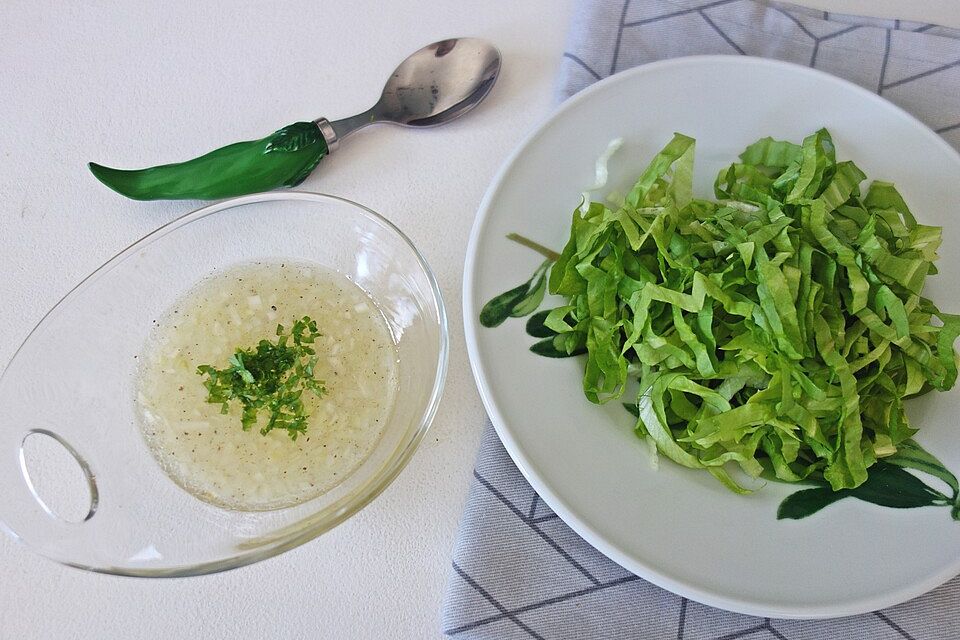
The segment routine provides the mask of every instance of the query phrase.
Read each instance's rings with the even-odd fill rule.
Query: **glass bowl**
[[[427,430],[438,406],[446,373],[448,337],[444,307],[435,277],[421,254],[400,230],[374,211],[339,197],[291,191],[248,196],[213,204],[183,216],[141,239],[96,270],[60,301],[32,331],[0,378],[0,527],[38,553],[62,563],[91,571],[145,577],[170,577],[204,574],[233,568],[268,558],[319,536],[351,516],[377,496],[405,466]],[[134,404],[138,356],[154,324],[176,300],[211,272],[239,263],[276,258],[318,263],[348,276],[379,304],[396,339],[400,362],[398,396],[383,434],[369,457],[339,485],[317,498],[284,509],[256,512],[226,510],[203,502],[178,487],[156,463],[140,432]],[[38,438],[56,446],[30,452]],[[65,508],[52,509],[50,502],[72,500]]]

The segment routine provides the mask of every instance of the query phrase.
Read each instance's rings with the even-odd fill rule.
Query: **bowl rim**
[[[162,568],[106,566],[96,566],[47,554],[8,526],[0,516],[0,528],[15,541],[23,544],[40,555],[63,565],[96,573],[145,578],[172,578],[212,574],[248,565],[270,558],[297,547],[316,538],[340,524],[364,508],[386,489],[406,466],[430,427],[439,407],[447,375],[449,355],[449,327],[443,296],[435,275],[426,259],[410,238],[386,217],[366,206],[341,196],[307,191],[289,190],[254,194],[227,199],[207,204],[175,218],[129,244],[81,280],[56,302],[36,323],[0,371],[0,384],[2,384],[10,365],[18,358],[25,345],[52,314],[91,282],[120,265],[138,251],[190,223],[225,210],[246,205],[273,201],[330,202],[352,206],[363,215],[394,233],[411,251],[430,285],[430,294],[436,307],[439,342],[436,370],[430,394],[412,438],[399,446],[367,482],[320,511],[261,539],[268,541],[248,548],[234,547],[240,551],[223,559]]]

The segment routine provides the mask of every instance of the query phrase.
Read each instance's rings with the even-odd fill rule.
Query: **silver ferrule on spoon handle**
[[[320,118],[314,121],[317,125],[324,137],[328,147],[328,151],[331,153],[339,147],[340,141],[355,131],[368,125],[382,120],[376,106],[366,111],[353,116],[332,122],[325,118]]]
[[[321,117],[314,121],[323,136],[327,146],[328,154],[334,152],[339,146],[340,140],[330,121],[328,119]]]

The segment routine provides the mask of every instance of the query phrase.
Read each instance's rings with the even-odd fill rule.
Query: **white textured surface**
[[[452,348],[447,390],[435,426],[406,471],[376,502],[331,534],[278,558],[225,574],[184,580],[148,581],[94,575],[59,567],[0,536],[0,638],[204,637],[419,638],[439,636],[437,616],[455,531],[484,417],[466,362],[460,307],[463,251],[475,211],[489,178],[518,139],[547,113],[569,13],[568,0],[484,0],[397,2],[376,1],[275,3],[173,0],[150,7],[121,1],[74,3],[5,1],[0,10],[0,363],[5,363],[37,320],[75,283],[123,247],[159,225],[195,207],[195,203],[133,203],[108,192],[85,171],[86,160],[126,167],[183,159],[231,141],[260,136],[297,119],[346,116],[368,107],[396,62],[421,45],[443,37],[471,35],[492,39],[504,53],[504,73],[487,102],[465,119],[440,129],[416,132],[381,126],[356,135],[300,187],[356,199],[393,219],[419,244],[437,273],[450,312]],[[928,19],[960,24],[960,9],[930,0]],[[871,0],[842,0],[843,10],[867,11]]]
[[[196,203],[137,203],[122,199],[98,184],[86,171],[85,161],[95,160],[121,167],[182,159],[232,141],[258,137],[297,119],[346,116],[370,106],[395,64],[420,46],[448,36],[475,35],[496,42],[504,56],[504,72],[486,103],[462,120],[435,130],[413,131],[381,126],[358,133],[300,187],[354,198],[389,217],[410,235],[435,269],[450,312],[452,349],[446,394],[433,428],[407,469],[377,501],[334,532],[278,558],[232,572],[195,579],[148,581],[95,575],[61,567],[0,536],[0,638],[202,637],[207,638],[419,638],[439,636],[438,610],[456,527],[485,418],[467,364],[459,309],[463,252],[479,199],[496,168],[520,136],[548,112],[567,19],[566,4],[543,14],[544,3],[487,0],[451,3],[308,2],[279,9],[272,3],[168,2],[151,9],[124,2],[72,3],[4,2],[0,12],[0,362],[5,363],[37,320],[76,282],[122,248],[159,225],[195,208]]]
[[[814,8],[840,13],[845,13],[910,20],[960,28],[960,8],[956,0],[798,0],[788,0],[798,4],[804,4]]]

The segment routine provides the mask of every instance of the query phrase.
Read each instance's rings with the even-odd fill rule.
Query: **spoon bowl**
[[[471,110],[485,98],[497,79],[501,66],[501,55],[495,47],[484,40],[473,38],[459,38],[439,41],[426,46],[406,58],[395,70],[386,83],[380,98],[371,109],[352,117],[332,122],[321,119],[317,121],[332,151],[340,139],[365,126],[377,122],[388,122],[413,127],[429,127],[444,124]]]

